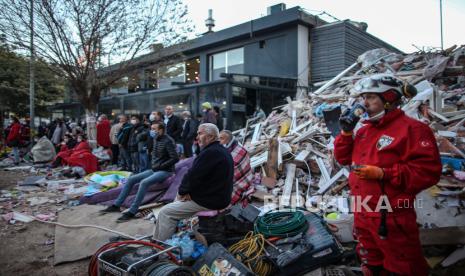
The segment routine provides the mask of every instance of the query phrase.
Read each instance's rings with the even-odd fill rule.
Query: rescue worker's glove
[[[351,111],[350,109],[346,109],[341,115],[339,119],[339,123],[341,130],[345,133],[352,133],[356,125],[360,119],[360,117],[354,116],[351,115]]]
[[[363,165],[353,170],[355,171],[354,172],[358,177],[362,179],[373,180],[382,180],[384,176],[384,172],[383,169],[376,166],[368,165]]]

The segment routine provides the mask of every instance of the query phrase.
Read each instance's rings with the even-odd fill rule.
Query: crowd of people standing
[[[196,139],[198,126],[203,123],[214,123],[220,130],[224,129],[219,109],[215,111],[209,102],[202,103],[203,113],[193,117],[190,111],[185,110],[178,115],[174,114],[173,106],[169,105],[165,107],[163,112],[159,111],[154,111],[146,115],[142,114],[129,116],[124,114],[119,115],[116,122],[112,125],[105,114],[99,116],[97,124],[97,144],[107,149],[111,149],[112,155],[112,163],[121,167],[121,169],[137,173],[142,172],[150,168],[153,139],[157,137],[157,132],[150,127],[157,123],[163,123],[166,129],[166,134],[174,140],[177,154],[183,157],[188,158],[199,152],[199,147]]]

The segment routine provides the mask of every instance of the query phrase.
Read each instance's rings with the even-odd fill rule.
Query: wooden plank
[[[289,206],[290,204],[290,198],[292,191],[292,189],[294,182],[296,168],[295,164],[290,163],[286,165],[286,176],[281,202],[280,200],[282,206]]]
[[[303,129],[312,123],[314,122],[312,120],[308,120],[308,121],[296,127],[296,130],[295,128],[294,133],[296,133]]]
[[[269,151],[266,151],[258,155],[251,157],[251,162],[250,160],[251,168],[253,169],[267,162],[268,152]]]
[[[299,182],[297,178],[295,179],[296,195],[296,207],[302,207],[302,204],[300,200]]]
[[[445,112],[441,114],[446,117],[451,117],[463,114],[465,114],[465,110],[458,110],[460,111]]]
[[[465,114],[462,114],[449,118],[450,123],[451,122],[456,121],[462,119],[464,119],[465,118]]]
[[[326,90],[328,87],[336,83],[345,75],[358,65],[357,61],[350,66],[344,70],[336,76],[319,88],[313,93],[317,95],[319,94]]]
[[[306,139],[310,136],[316,133],[317,131],[316,127],[314,126],[311,127],[311,128],[302,134],[298,137],[293,140],[292,143],[298,143]]]
[[[434,111],[430,109],[429,108],[428,113],[433,116],[434,116],[447,123],[451,122],[450,121],[449,119]]]
[[[326,181],[330,180],[331,178],[325,165],[322,159],[318,157],[316,157],[316,161],[320,170],[322,176],[325,180]]]
[[[292,112],[292,117],[290,129],[289,134],[291,134],[295,133],[295,130],[297,126],[296,127],[297,121],[297,113],[295,109],[293,109]]]
[[[255,126],[252,138],[251,144],[253,144],[253,145],[258,143],[261,135],[261,128],[262,124],[260,123],[259,123]]]
[[[465,122],[465,118],[463,119],[449,129],[451,131],[457,131]]]
[[[300,152],[296,155],[295,160],[295,161],[304,162],[307,158],[309,156],[310,152],[306,150],[304,150]]]
[[[279,144],[277,138],[273,138],[272,140],[271,138],[269,145],[269,149],[266,166],[265,167],[265,171],[267,176],[277,180],[278,175],[277,170],[278,172],[278,159],[279,153],[278,155],[279,148],[278,150]]]
[[[343,171],[348,171],[344,168],[342,168],[339,172],[335,174],[332,178],[325,182],[323,186],[320,186],[319,190],[318,190],[317,194],[323,194],[337,181],[340,177],[345,176],[346,172]]]

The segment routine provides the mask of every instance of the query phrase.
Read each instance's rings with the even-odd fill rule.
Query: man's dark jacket
[[[117,136],[118,143],[123,147],[127,149],[128,147],[128,143],[130,134],[133,127],[133,125],[127,122],[121,127],[121,128],[118,133]]]
[[[168,135],[164,134],[165,135],[157,136],[154,140],[152,155],[152,171],[162,171],[175,172],[175,164],[180,160],[177,154],[174,140]]]
[[[128,146],[129,151],[132,152],[138,152],[138,148],[139,144],[142,140],[142,139],[146,140],[147,138],[146,134],[147,130],[145,126],[141,123],[139,123],[132,128],[129,135]]]
[[[198,121],[191,118],[184,122],[183,129],[181,135],[181,140],[184,142],[193,142],[197,135],[198,125],[199,127],[199,123]]]
[[[224,147],[217,141],[206,146],[195,159],[191,168],[184,177],[179,189],[179,195],[184,195],[189,194],[192,200],[196,203],[208,209],[215,210],[224,209],[230,204],[233,187],[233,174],[234,170],[232,157],[225,147]]]
[[[172,115],[168,120],[168,122],[166,126],[166,133],[170,136],[176,141],[174,142],[180,142],[181,135],[183,122],[182,121],[178,116],[174,115]]]

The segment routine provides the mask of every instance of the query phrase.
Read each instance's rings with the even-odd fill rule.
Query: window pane
[[[159,67],[159,73],[158,86],[160,89],[167,88],[171,87],[171,83],[174,82],[185,82],[185,66],[184,62],[181,63],[164,66]]]
[[[220,79],[220,74],[226,72],[226,66],[225,68],[226,62],[226,53],[221,53],[213,55],[210,58],[210,79],[211,81]]]
[[[129,96],[124,98],[124,106],[125,114],[129,115],[136,114],[146,114],[152,111],[150,109],[149,94],[143,94],[141,95],[133,96]]]
[[[227,52],[227,73],[233,73],[242,74],[244,71],[244,63],[243,52],[243,48],[237,48],[239,49],[234,49]]]
[[[228,67],[230,66],[242,64],[244,63],[243,52],[243,48],[240,48],[236,49],[230,50],[227,52],[228,58]]]
[[[157,89],[157,70],[154,68],[149,68],[144,71],[145,78],[144,81],[144,89]]]
[[[226,64],[226,53],[224,52],[222,53],[214,54],[213,57],[213,69],[217,69],[224,68]]]
[[[177,95],[155,95],[154,98],[154,110],[164,112],[164,108],[168,105],[174,106],[173,107],[173,109],[176,114],[180,113],[185,110],[191,111],[191,95],[186,93],[187,94]]]
[[[218,106],[222,109],[226,108],[227,100],[226,93],[225,95],[224,85],[213,85],[215,86],[201,87],[199,90],[199,99],[200,105],[205,102],[209,102],[212,106]]]
[[[232,130],[236,130],[244,127],[245,126],[246,118],[246,113],[245,115],[246,107],[246,89],[241,87],[232,86],[232,94],[233,98],[232,109]]]
[[[186,61],[186,75],[185,77],[186,83],[190,84],[193,83],[199,83],[200,81],[200,73],[199,75],[200,67],[200,60],[198,57]]]
[[[99,114],[106,114],[110,119],[114,119],[117,115],[121,113],[120,104],[120,99],[118,98],[113,98],[111,99],[105,100],[101,100],[98,105]]]

